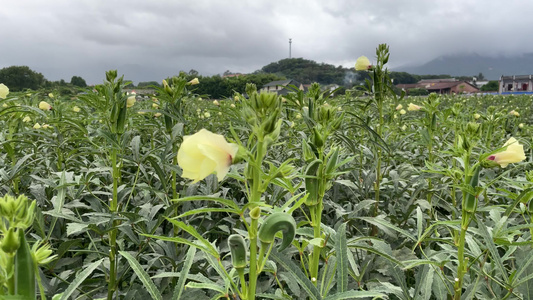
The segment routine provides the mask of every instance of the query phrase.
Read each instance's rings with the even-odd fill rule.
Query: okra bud
[[[305,174],[306,178],[305,179],[305,186],[306,190],[309,195],[305,202],[306,205],[309,206],[316,205],[319,201],[318,197],[319,191],[319,181],[317,177],[319,169],[323,164],[322,160],[316,159],[310,163],[307,167]]]
[[[25,238],[24,230],[19,230],[19,234],[20,246],[17,251],[15,258],[15,294],[18,295],[23,296],[23,299],[34,300],[35,298],[35,264],[32,257],[30,248]]]
[[[15,227],[11,227],[7,232],[4,237],[0,246],[3,252],[8,253],[13,253],[17,251],[20,245],[20,240],[17,235],[18,235],[18,231],[24,231],[22,230],[15,231]]]
[[[281,244],[278,248],[278,251],[281,251],[287,247],[291,244],[295,236],[296,228],[296,223],[293,217],[289,214],[282,212],[277,212],[269,215],[261,226],[258,233],[258,237],[261,242],[266,244],[270,244],[274,241],[276,233],[281,230],[283,235],[283,240]]]
[[[244,239],[241,235],[235,234],[231,234],[228,239],[228,245],[230,250],[232,261],[233,266],[237,269],[246,267],[247,263],[247,251],[246,244]]]
[[[477,195],[473,195],[469,193],[468,192],[464,200],[463,205],[464,210],[470,213],[474,213],[476,211],[477,205]],[[476,166],[474,173],[470,181],[470,185],[474,191],[475,191],[479,181],[479,174],[481,167],[482,166]]]

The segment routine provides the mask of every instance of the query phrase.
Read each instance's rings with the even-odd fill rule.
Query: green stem
[[[12,276],[8,279],[7,283],[8,287],[8,294],[10,295],[14,295],[15,291],[15,284],[14,265],[14,259],[15,259],[14,255],[8,254],[8,257],[6,265],[6,270],[8,274],[12,272]]]
[[[458,261],[459,263],[457,273],[457,277],[455,280],[455,284],[454,288],[455,292],[454,296],[454,300],[459,300],[461,299],[463,280],[464,276],[466,272],[466,267],[464,257],[464,252],[466,233],[470,221],[470,217],[468,214],[464,214],[463,217],[464,218],[462,223],[460,236],[458,248]]]
[[[177,187],[176,180],[177,182],[177,176],[175,170],[172,170],[172,181],[171,183],[172,187],[172,191],[173,199],[177,199],[178,198]],[[173,148],[173,157],[174,155],[173,161],[173,165],[176,166],[177,164],[177,147],[176,143],[174,143]]]
[[[533,228],[530,228],[530,234],[531,236],[530,238],[533,242]],[[530,221],[532,225],[533,223],[533,214],[530,214]],[[533,247],[533,243],[532,242],[531,247]],[[531,203],[530,205],[532,205]]]
[[[312,225],[314,230],[314,238],[318,239],[322,237],[321,228],[322,199],[323,198],[319,198],[319,203],[311,208]],[[310,275],[311,279],[315,285],[317,285],[319,265],[320,261],[320,256],[322,247],[318,246],[313,246],[312,258],[310,262],[311,266],[310,267]]]
[[[244,273],[244,268],[238,268],[235,270],[237,270],[241,284],[241,291],[242,295],[246,295],[247,293],[246,287],[247,289]]]
[[[110,272],[108,286],[108,294],[107,299],[112,300],[114,293],[116,289],[116,275],[117,271],[116,266],[116,260],[117,250],[116,245],[117,227],[119,224],[119,220],[113,220],[112,228],[109,233],[109,240],[110,250],[109,254],[110,266]],[[120,171],[117,165],[117,150],[112,148],[111,153],[112,172],[113,182],[113,188],[112,197],[110,205],[110,211],[112,215],[117,212],[118,208],[118,181],[120,176],[119,173]]]
[[[380,196],[381,172],[381,167],[382,157],[381,148],[378,148],[376,153],[377,157],[376,172],[376,179],[374,184],[375,194],[374,217],[378,216],[379,210]],[[379,117],[379,121],[376,132],[381,139],[382,135],[382,128],[384,124],[383,117],[383,101],[382,80],[382,76],[378,76],[378,82],[376,88],[377,93],[376,95],[376,99]],[[377,235],[378,231],[378,227],[372,224],[372,228],[371,235],[373,236]]]
[[[257,233],[258,223],[257,219],[252,219],[249,233],[250,237],[250,258],[249,275],[249,279],[248,300],[255,300],[256,287],[258,274],[257,273]]]
[[[250,250],[249,282],[248,295],[248,300],[255,300],[256,289],[258,273],[257,240],[258,224],[258,220],[252,217],[250,228],[249,226]],[[255,164],[252,174],[252,185],[250,193],[250,202],[254,204],[250,206],[250,209],[254,209],[260,201],[261,195],[261,186],[262,182],[261,169],[262,163],[264,156],[263,149],[264,141],[259,137],[256,146],[256,153],[254,162]]]

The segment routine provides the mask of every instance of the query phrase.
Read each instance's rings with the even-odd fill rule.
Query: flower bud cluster
[[[33,224],[34,213],[36,205],[36,200],[30,201],[26,196],[22,195],[17,198],[15,198],[9,195],[6,195],[0,199],[0,233],[2,234],[2,238],[0,241],[0,248],[7,253],[13,253],[18,249],[20,242],[18,239],[18,230],[24,230]]]

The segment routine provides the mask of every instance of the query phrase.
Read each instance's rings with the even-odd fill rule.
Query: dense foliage
[[[297,81],[305,84],[309,84],[314,82],[318,82],[322,84],[332,84],[345,85],[349,84],[346,77],[348,72],[352,70],[340,66],[336,67],[332,65],[324,63],[317,63],[314,61],[301,58],[287,58],[279,61],[271,63],[263,67],[261,71],[266,73],[277,74]]]
[[[70,84],[71,84],[78,87],[82,87],[82,88],[87,86],[86,82],[82,77],[78,76],[73,76],[71,79]]]
[[[252,83],[259,87],[259,88],[268,83],[274,81],[286,79],[285,77],[281,77],[273,74],[250,74],[231,77],[223,77],[218,75],[212,76],[201,76],[187,75],[183,74],[185,78],[189,79],[198,78],[202,84],[195,87],[195,93],[217,99],[221,99],[231,97],[236,93],[244,93],[245,91],[246,84]]]
[[[20,91],[26,89],[31,89],[35,90],[41,87],[45,84],[46,80],[42,74],[32,70],[26,66],[11,66],[4,68],[0,69],[0,81],[8,86],[13,91]]]
[[[17,229],[27,262],[37,240],[42,260],[36,263],[37,293],[50,297],[62,293],[62,299],[217,299],[358,299],[445,299],[463,296],[468,299],[528,299],[533,292],[533,261],[531,257],[533,209],[532,135],[533,125],[532,96],[453,96],[432,94],[426,97],[399,98],[390,92],[390,74],[385,71],[388,49],[379,46],[377,63],[368,73],[372,83],[363,95],[349,89],[344,96],[332,97],[317,86],[281,97],[257,93],[252,85],[229,91],[231,98],[215,101],[200,101],[204,77],[199,77],[199,84],[187,75],[167,79],[150,95],[134,95],[123,92],[126,82],[110,70],[104,83],[73,98],[59,94],[11,93],[0,101],[0,195],[28,196],[15,214],[11,208],[15,198],[0,200],[1,225],[0,294],[11,292],[12,282],[4,253],[14,253],[12,228],[15,220],[28,226]],[[217,135],[197,147],[189,145],[185,157],[195,161],[206,152],[205,164],[189,164],[186,175],[178,164],[178,151],[187,139],[204,128],[240,147],[226,176],[209,175],[192,184],[190,170],[210,168],[219,159],[228,164],[228,156],[218,150]],[[502,153],[509,154],[503,144],[513,136],[523,147],[527,159],[513,160],[503,168]],[[228,82],[246,80],[239,77],[219,79]],[[8,211],[15,216],[7,221]]]

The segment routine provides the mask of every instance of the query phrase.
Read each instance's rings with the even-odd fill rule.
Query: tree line
[[[299,58],[290,58],[271,63],[250,74],[236,74],[227,70],[223,75],[205,76],[199,75],[195,69],[188,72],[180,72],[178,76],[183,76],[189,79],[198,78],[201,84],[197,86],[195,92],[199,94],[218,99],[230,97],[236,92],[243,93],[247,83],[254,83],[259,88],[272,81],[293,79],[303,84],[309,84],[317,82],[323,85],[335,84],[345,88],[350,88],[354,86],[364,84],[365,80],[370,79],[367,71],[356,71],[352,68],[346,68]],[[73,93],[79,88],[88,87],[86,82],[81,76],[72,76],[70,83],[62,79],[58,81],[49,81],[40,73],[32,70],[27,66],[10,66],[0,70],[0,83],[6,84],[12,91],[37,90],[42,88],[47,89],[55,89],[64,95]],[[416,83],[422,79],[451,78],[451,75],[420,75],[391,71],[390,76],[395,84],[405,84]],[[160,81],[139,82],[136,87],[132,82],[128,87],[133,88],[148,88],[161,85]],[[483,87],[482,90],[497,90],[498,82],[494,81]],[[475,76],[479,80],[483,80],[483,75],[480,73]],[[472,77],[457,78],[461,80],[471,80]]]

